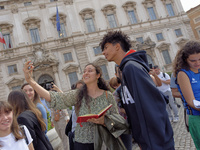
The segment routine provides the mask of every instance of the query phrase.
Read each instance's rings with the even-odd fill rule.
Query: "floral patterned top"
[[[104,90],[103,94],[95,98],[90,97],[91,99],[90,104],[89,102],[90,107],[90,111],[89,109],[87,105],[86,106],[85,98],[83,98],[81,106],[79,112],[80,113],[76,115],[79,116],[80,116],[88,114],[98,114],[99,112],[110,104],[114,104],[113,105],[106,113],[110,114],[113,113],[118,113],[117,106],[117,105],[113,96],[111,92],[108,91],[106,97],[106,93]],[[76,95],[78,94],[78,90],[71,90],[71,91],[64,93],[62,93],[50,91],[51,102],[50,105],[52,108],[59,109],[65,109],[66,107],[73,106],[76,104]],[[94,130],[95,124],[93,123],[88,122],[85,122],[81,123],[83,127],[80,127],[80,126],[78,123],[75,130],[75,141],[81,143],[94,143]]]

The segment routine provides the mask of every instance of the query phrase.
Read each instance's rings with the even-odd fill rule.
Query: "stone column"
[[[58,88],[62,90],[61,87],[60,80],[58,74],[58,67],[57,66],[53,66],[53,71],[55,79],[55,84],[56,84]]]

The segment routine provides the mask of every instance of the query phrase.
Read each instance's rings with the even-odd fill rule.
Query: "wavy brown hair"
[[[17,141],[24,138],[21,133],[22,133],[22,132],[18,124],[15,116],[13,114],[13,121],[11,127],[11,132],[12,132],[14,136],[16,141]],[[0,114],[4,113],[2,112],[8,113],[13,112],[13,107],[6,101],[0,101]],[[3,143],[2,144],[1,142],[0,147],[2,147]]]
[[[187,62],[187,58],[191,55],[193,54],[197,54],[200,53],[200,42],[196,41],[190,41],[186,43],[177,53],[173,63],[173,73],[175,77],[181,69],[184,69],[189,70],[189,66]]]
[[[77,103],[75,108],[77,115],[79,112],[79,111],[82,101],[83,98],[85,98],[86,102],[87,107],[88,105],[89,111],[90,109],[89,102],[91,101],[89,97],[87,89],[87,85],[85,84],[78,90],[77,99]],[[97,84],[100,89],[104,90],[109,91],[110,89],[108,85],[104,79],[102,77],[102,72],[101,68],[97,65],[93,63],[90,63],[85,66],[86,68],[88,65],[92,65],[95,68],[97,76],[99,73],[100,75],[99,79],[98,77],[98,82]]]
[[[46,125],[42,117],[42,116],[41,112],[40,112],[32,101],[31,101],[23,90],[17,90],[10,92],[10,93],[8,97],[8,101],[11,105],[12,107],[13,105],[13,110],[15,117],[17,117],[23,112],[28,110],[34,113],[37,118],[38,121],[41,126],[42,131],[45,131],[46,129]]]

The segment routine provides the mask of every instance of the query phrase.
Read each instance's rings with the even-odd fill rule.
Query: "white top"
[[[24,140],[26,139],[23,139],[16,141],[14,135],[11,133],[8,135],[4,137],[0,137],[0,141],[1,141],[3,147],[0,148],[2,150],[29,150],[28,146],[30,144],[31,144],[33,140],[26,126],[24,126],[24,130],[28,140],[29,144],[27,145],[26,141]]]
[[[157,87],[160,91],[165,92],[167,91],[171,91],[170,86],[170,84],[166,84],[162,82],[162,85]],[[166,73],[165,72],[165,77],[164,77],[162,72],[161,71],[159,75],[157,75],[161,80],[165,81],[170,79],[170,76]]]

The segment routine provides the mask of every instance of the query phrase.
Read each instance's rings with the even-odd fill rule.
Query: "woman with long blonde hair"
[[[0,129],[0,149],[5,150],[17,150],[15,149],[22,150],[20,149],[27,150],[34,150],[32,142],[33,140],[26,126],[21,126],[21,129],[19,126],[17,122],[16,118],[13,114],[13,109],[11,105],[8,102],[4,101],[0,101],[0,122],[1,120]],[[23,128],[23,132],[22,130]]]
[[[13,110],[14,114],[17,119],[18,123],[21,125],[26,125],[27,129],[28,128],[31,135],[33,139],[33,143],[35,150],[53,150],[52,146],[51,145],[44,132],[46,129],[46,125],[43,119],[42,120],[42,115],[40,111],[38,110],[32,101],[31,101],[23,90],[19,91],[11,91],[8,97],[8,102],[13,106]]]

